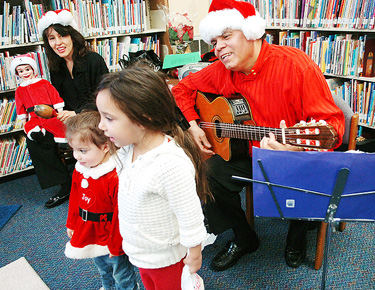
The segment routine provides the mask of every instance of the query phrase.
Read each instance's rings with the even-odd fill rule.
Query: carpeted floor
[[[0,206],[0,231],[5,225],[19,209],[22,206],[20,205],[3,205],[5,206]]]
[[[89,289],[97,290],[101,287],[98,273],[96,268],[91,260],[75,260],[67,259],[64,255],[65,244],[68,240],[65,226],[68,204],[66,203],[56,208],[47,209],[43,206],[45,201],[56,192],[57,188],[41,191],[35,175],[25,177],[0,184],[0,204],[5,205],[19,204],[23,205],[4,227],[0,232],[0,268],[24,256],[32,267],[51,290]],[[288,227],[288,221],[278,219],[259,218],[255,219],[255,228],[261,240],[261,245],[258,251],[244,257],[232,268],[222,272],[211,271],[208,266],[210,261],[219,248],[233,235],[229,231],[219,236],[215,244],[207,247],[203,253],[203,265],[199,273],[204,280],[206,290],[236,289],[240,290],[257,289],[320,289],[322,276],[322,270],[314,271],[314,260],[316,231],[309,232],[308,239],[308,251],[306,259],[302,266],[297,269],[287,267],[284,260],[284,254],[285,240]],[[349,223],[346,230],[341,233],[334,233],[332,237],[326,289],[375,289],[375,223]]]

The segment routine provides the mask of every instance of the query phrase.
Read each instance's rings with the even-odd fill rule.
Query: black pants
[[[46,189],[47,188],[65,183],[70,181],[71,177],[66,167],[59,156],[57,152],[57,145],[55,142],[52,134],[46,131],[46,135],[41,143],[30,140],[31,139],[26,138],[27,145],[38,180],[42,189]]]
[[[242,209],[240,193],[248,183],[239,181],[232,179],[233,175],[249,178],[252,178],[252,158],[250,157],[238,160],[228,162],[222,159],[219,155],[215,155],[207,160],[208,169],[207,176],[211,191],[215,199],[214,201],[210,201],[205,205],[204,210],[205,216],[208,222],[209,227],[209,231],[217,235],[231,228],[235,234],[234,242],[239,245],[245,245],[251,243],[255,239],[256,234],[247,221],[245,211]],[[293,221],[291,223],[288,234],[288,243],[296,247],[306,238],[306,233],[308,229],[310,222],[304,221]]]
[[[232,175],[235,175],[250,178],[252,177],[252,159],[248,158],[227,162],[218,155],[215,155],[207,160],[208,170],[207,175],[210,188],[215,200],[207,203],[204,208],[204,212],[208,222],[210,232],[217,235],[229,229],[233,230],[235,237],[234,242],[239,245],[245,245],[253,242],[256,237],[256,234],[247,221],[245,213],[241,206],[241,200],[240,193],[247,183],[232,179]]]

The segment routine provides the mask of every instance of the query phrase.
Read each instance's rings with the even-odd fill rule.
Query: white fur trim
[[[27,136],[30,140],[35,141],[31,136],[31,133],[34,132],[42,132],[43,134],[44,135],[45,135],[45,131],[44,127],[41,131],[41,128],[38,126],[36,126],[28,132]]]
[[[225,29],[242,30],[245,36],[249,40],[255,40],[261,38],[265,32],[266,21],[260,17],[258,11],[256,16],[250,16],[245,19],[241,13],[236,9],[224,9],[210,12],[200,23],[199,28],[200,35],[207,44],[211,44],[212,39],[218,36],[222,35]]]
[[[27,116],[29,115],[25,114],[20,114],[22,115],[17,115],[17,116],[19,120],[23,120],[27,119]]]
[[[18,56],[14,58],[11,63],[11,73],[15,75],[17,75],[16,72],[16,68],[21,65],[29,65],[31,66],[36,76],[38,74],[38,70],[36,62],[34,59],[28,56]]]
[[[110,252],[107,246],[104,246],[93,244],[88,245],[82,248],[73,247],[70,243],[71,242],[67,242],[65,250],[65,253],[66,257],[73,259],[82,259],[93,258],[105,255],[109,255],[111,253]]]
[[[63,10],[58,13],[54,11],[49,11],[44,14],[40,19],[38,22],[38,30],[40,37],[42,37],[44,30],[54,24],[60,24],[64,26],[68,26],[69,25],[73,27],[74,29],[78,30],[78,27],[74,19],[72,14],[67,10]]]
[[[53,106],[54,108],[54,109],[58,110],[63,108],[65,104],[63,103],[65,102],[60,102],[62,103],[58,103]]]
[[[228,28],[236,30],[241,30],[243,24],[244,18],[238,10],[234,9],[225,9],[211,12],[200,22],[199,29],[200,35],[206,43],[211,44],[211,40],[216,37],[223,34],[224,30]]]
[[[54,141],[57,143],[68,143],[67,139],[65,138],[54,137]]]
[[[20,86],[25,87],[32,84],[39,82],[41,80],[43,80],[41,78],[37,77],[36,78],[27,80],[22,82],[20,85]]]
[[[245,36],[248,40],[253,40],[260,39],[263,35],[265,33],[266,21],[261,17],[260,16],[258,12],[257,12],[255,16],[250,16],[245,19],[242,28],[242,30]]]
[[[114,169],[116,168],[116,162],[114,156],[110,156],[109,160],[97,166],[92,168],[88,168],[83,166],[78,162],[76,163],[75,168],[76,170],[82,174],[86,179],[90,177],[94,179],[97,179],[106,174],[110,172]]]

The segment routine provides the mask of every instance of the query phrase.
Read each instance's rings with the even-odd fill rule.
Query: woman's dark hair
[[[98,86],[98,92],[104,90],[108,90],[116,106],[128,116],[133,122],[142,126],[152,131],[165,133],[173,137],[178,145],[182,148],[192,161],[195,167],[195,177],[197,188],[197,193],[201,200],[205,201],[210,194],[205,176],[205,168],[201,151],[189,131],[183,131],[178,123],[179,118],[178,113],[179,112],[174,98],[165,80],[165,76],[160,72],[156,72],[149,67],[144,65],[130,67],[122,71],[107,74]]]
[[[48,63],[50,71],[58,71],[63,63],[65,63],[65,60],[58,56],[53,50],[49,44],[48,40],[48,36],[52,28],[58,33],[62,36],[66,36],[70,35],[72,39],[73,43],[73,60],[74,64],[79,63],[81,57],[88,53],[89,50],[86,44],[85,38],[79,32],[69,25],[68,26],[64,26],[60,24],[54,24],[44,30],[42,35],[45,49],[48,60]]]

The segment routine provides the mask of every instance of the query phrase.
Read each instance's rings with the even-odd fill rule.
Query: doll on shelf
[[[59,95],[57,91],[50,82],[37,76],[37,64],[30,54],[24,54],[14,58],[11,63],[11,72],[23,79],[20,85],[16,90],[15,97],[17,117],[24,123],[24,130],[30,140],[38,142],[42,142],[46,131],[53,133],[55,142],[64,147],[67,143],[65,136],[65,125],[56,117],[58,112],[62,111],[64,106],[64,101]],[[51,107],[51,112],[50,116],[42,118],[36,114],[35,108],[41,105],[46,105]]]

